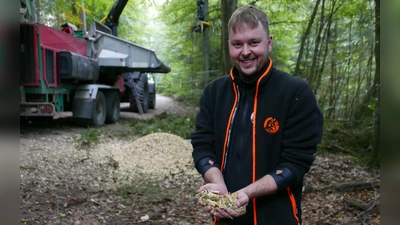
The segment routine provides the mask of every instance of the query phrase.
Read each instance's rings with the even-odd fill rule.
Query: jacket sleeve
[[[197,168],[199,161],[205,157],[209,157],[213,159],[217,159],[215,149],[214,121],[213,117],[214,111],[213,113],[212,99],[210,99],[213,95],[210,93],[211,89],[209,84],[205,89],[200,99],[200,109],[197,115],[196,120],[195,131],[190,134],[191,141],[193,148],[192,154],[194,162]]]
[[[322,112],[317,104],[315,96],[310,86],[307,83],[297,90],[292,97],[289,107],[286,121],[284,125],[282,143],[281,161],[278,167],[281,168],[289,168],[293,173],[295,178],[293,183],[296,184],[302,180],[304,176],[309,170],[315,158],[315,154],[317,149],[317,145],[320,141],[322,137],[323,127],[323,116]]]

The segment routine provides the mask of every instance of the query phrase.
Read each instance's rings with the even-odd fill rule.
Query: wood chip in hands
[[[244,210],[244,206],[238,207],[237,207],[235,203],[237,199],[237,193],[230,193],[222,195],[219,194],[219,191],[208,190],[204,190],[196,195],[202,201],[204,205],[209,206],[214,210],[219,209],[225,210],[230,208],[231,209],[235,211],[240,212]]]

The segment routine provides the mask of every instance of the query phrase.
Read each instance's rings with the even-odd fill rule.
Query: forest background
[[[318,150],[351,155],[355,161],[368,166],[379,167],[380,149],[380,0],[363,1],[357,0],[314,0],[310,1],[298,0],[263,0],[243,1],[235,0],[204,0],[204,30],[196,30],[197,14],[197,1],[177,0],[130,0],[119,18],[118,36],[155,51],[158,58],[172,68],[169,74],[154,74],[157,85],[157,92],[165,95],[176,96],[188,104],[196,105],[205,85],[212,80],[227,73],[232,65],[230,61],[227,43],[227,22],[234,9],[243,5],[253,5],[265,11],[270,18],[270,30],[273,37],[273,49],[270,55],[276,67],[286,72],[307,80],[310,84],[324,113],[325,120],[324,129],[324,137]],[[34,13],[33,20],[58,29],[66,22],[71,23],[87,31],[94,20],[101,21],[108,13],[114,3],[114,0],[34,0]],[[86,19],[82,20],[83,11]]]

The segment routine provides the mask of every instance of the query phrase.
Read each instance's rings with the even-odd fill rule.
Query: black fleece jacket
[[[220,165],[229,191],[235,191],[259,179],[278,168],[288,168],[293,174],[295,178],[291,185],[274,194],[253,199],[249,202],[246,215],[241,218],[224,220],[229,224],[295,225],[301,223],[301,212],[302,180],[315,158],[316,147],[322,138],[323,116],[312,90],[306,81],[292,76],[274,68],[270,59],[268,65],[254,85],[249,85],[239,80],[234,67],[229,75],[215,79],[206,86],[200,100],[200,110],[196,119],[196,129],[191,135],[192,144],[194,149],[192,153],[195,165],[205,157],[211,157]],[[240,102],[244,95],[247,103]],[[253,122],[248,123],[239,121],[250,121],[250,117]],[[249,177],[244,177],[247,173]]]

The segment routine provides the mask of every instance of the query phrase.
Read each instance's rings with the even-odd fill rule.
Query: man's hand
[[[227,188],[224,184],[216,183],[208,183],[200,187],[197,191],[199,193],[205,190],[219,191],[219,194],[224,194],[228,193]],[[213,211],[211,207],[209,206],[205,206],[203,202],[199,199],[199,204],[203,206],[204,206],[203,209],[205,212],[208,212],[212,214]]]
[[[233,218],[241,216],[245,214],[246,212],[246,208],[248,204],[249,200],[249,198],[246,193],[240,190],[237,193],[238,198],[236,202],[236,206],[238,207],[242,207],[245,209],[239,212],[232,209],[228,209],[224,210],[222,209],[210,210],[210,213],[214,215],[214,217],[218,219],[223,218]]]
[[[218,191],[220,195],[226,194],[228,193],[227,186],[226,188],[225,184],[215,183],[208,183],[200,187],[197,191],[199,193],[205,190],[207,190]]]

